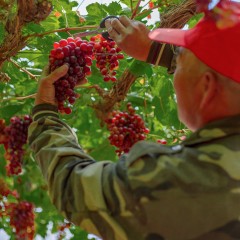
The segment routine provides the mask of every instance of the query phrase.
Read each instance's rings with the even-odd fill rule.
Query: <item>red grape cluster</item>
[[[65,64],[69,64],[69,69],[66,75],[55,82],[55,95],[58,102],[58,108],[61,113],[71,114],[71,109],[68,104],[73,105],[79,95],[74,92],[74,88],[78,82],[86,80],[86,76],[91,74],[92,57],[93,53],[93,47],[94,43],[83,40],[79,38],[74,38],[70,37],[66,39],[62,39],[58,42],[54,42],[54,49],[51,50],[49,58],[51,72],[57,68]]]
[[[122,153],[127,153],[132,146],[132,145],[141,140],[144,140],[149,132],[149,129],[145,127],[144,121],[143,120],[139,115],[135,114],[135,110],[134,109],[130,103],[128,103],[127,106],[127,112],[115,111],[112,112],[112,117],[106,120],[107,126],[110,132],[109,140],[111,145],[113,145],[117,147],[116,153],[117,153],[119,157]]]
[[[9,163],[6,168],[7,168],[7,174],[10,175],[15,175],[20,174],[22,170],[21,165],[22,167],[22,160],[24,153],[23,145],[26,144],[27,140],[28,127],[32,121],[31,117],[27,115],[26,115],[22,118],[16,117],[12,117],[10,121],[11,122],[9,126],[5,127],[5,134],[7,138],[7,142],[5,145],[6,150],[5,157],[9,162]]]
[[[91,39],[90,40],[94,42],[94,56],[96,60],[96,65],[99,69],[102,75],[105,82],[111,81],[114,82],[117,80],[116,77],[117,72],[115,70],[118,68],[119,64],[119,59],[123,59],[124,55],[120,53],[121,49],[118,47],[114,41],[108,41],[104,39],[101,35],[96,35],[98,36],[91,37]]]
[[[10,225],[15,229],[16,239],[19,240],[26,239],[30,240],[34,239],[35,230],[34,221],[35,216],[34,213],[34,206],[32,203],[25,201],[21,201],[23,202],[14,203],[10,203],[5,205],[6,211],[7,211],[10,218]]]

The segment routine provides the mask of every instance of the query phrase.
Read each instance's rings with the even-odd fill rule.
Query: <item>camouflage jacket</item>
[[[142,141],[134,145],[129,153],[123,157],[116,163],[109,161],[101,161],[97,162],[84,152],[79,144],[75,134],[70,127],[59,119],[55,107],[46,104],[37,106],[33,110],[34,120],[29,129],[29,142],[35,154],[36,159],[48,184],[50,198],[57,208],[67,219],[89,232],[101,237],[105,240],[234,240],[240,240],[240,115],[214,122],[196,132],[181,145],[166,147],[158,144]]]

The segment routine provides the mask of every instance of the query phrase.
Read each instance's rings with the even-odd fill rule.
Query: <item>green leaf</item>
[[[102,5],[98,3],[94,3],[89,5],[86,7],[86,9],[89,15],[93,17],[94,15],[95,17],[95,22],[98,22],[96,23],[100,24],[101,19],[107,16],[107,12],[103,10],[104,9],[100,6]]]
[[[0,108],[0,117],[6,119],[8,119],[20,112],[23,109],[24,105],[25,104],[10,104]]]
[[[133,61],[129,68],[130,72],[134,74],[137,77],[141,76],[146,74],[148,77],[152,76],[153,70],[152,72],[152,67],[148,63],[141,61],[137,60],[133,60]]]
[[[131,0],[120,0],[120,2],[126,5],[130,8],[131,6]]]
[[[162,122],[163,118],[163,114],[164,116],[163,111],[164,113],[163,108],[161,103],[161,99],[159,97],[155,96],[152,102],[152,104],[155,108],[154,109],[154,114],[156,117],[158,121]]]
[[[92,157],[99,161],[100,160],[112,160],[112,161],[117,158],[116,157],[115,149],[114,147],[110,145],[108,140],[105,140],[103,143],[97,146],[95,146],[94,150],[90,153]]]
[[[150,96],[140,96],[138,92],[132,92],[130,93],[129,93],[127,97],[128,97],[128,101],[130,101],[133,105],[140,106],[145,106],[146,104],[150,104],[152,102],[152,98],[151,100]]]
[[[27,32],[28,31],[30,30],[32,32],[37,33],[41,33],[45,31],[44,27],[39,24],[37,24],[30,22],[32,23],[28,23],[25,27]]]
[[[121,11],[122,13],[122,8],[120,4],[117,2],[111,2],[108,6],[104,5],[102,5],[104,10],[110,15],[120,15]]]

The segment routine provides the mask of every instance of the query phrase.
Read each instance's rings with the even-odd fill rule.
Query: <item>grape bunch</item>
[[[54,83],[55,87],[55,96],[58,102],[58,108],[61,113],[71,114],[71,110],[70,105],[73,105],[79,96],[78,94],[74,92],[74,88],[78,82],[86,80],[86,76],[91,75],[91,70],[93,50],[94,43],[83,40],[79,38],[74,38],[70,37],[66,39],[62,39],[58,42],[55,42],[53,48],[50,53],[49,59],[50,67],[51,72],[57,68],[65,64],[69,64],[69,69],[67,74],[63,77],[58,80]]]
[[[26,239],[30,240],[34,239],[35,230],[34,221],[35,217],[34,212],[34,206],[32,203],[25,201],[20,201],[22,202],[14,203],[10,203],[5,205],[6,211],[8,214],[10,218],[10,225],[15,229],[16,239],[18,240],[22,239]]]
[[[135,114],[135,111],[130,102],[127,105],[127,112],[115,111],[112,112],[111,117],[106,120],[106,123],[108,128],[110,132],[109,140],[111,145],[115,146],[118,148],[116,151],[119,157],[122,153],[127,153],[132,146],[132,145],[141,140],[144,140],[149,132],[149,129],[145,127],[144,121],[143,120],[139,115]]]
[[[104,39],[101,35],[98,35],[91,37],[91,41],[95,43],[94,46],[94,57],[96,60],[96,65],[97,67],[100,71],[103,76],[104,81],[106,82],[110,81],[114,82],[117,80],[116,77],[117,72],[115,70],[118,68],[119,64],[119,59],[123,59],[124,55],[120,53],[121,49],[118,47],[114,41],[108,41]]]
[[[9,126],[5,127],[5,134],[7,138],[7,142],[5,145],[6,150],[5,157],[9,163],[6,165],[8,175],[18,175],[22,170],[22,161],[24,153],[24,149],[23,148],[24,144],[26,144],[27,140],[28,127],[32,121],[31,117],[27,115],[26,115],[22,118],[17,117],[13,117],[10,119],[10,123],[11,122]]]

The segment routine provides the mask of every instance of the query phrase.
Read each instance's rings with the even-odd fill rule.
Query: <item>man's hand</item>
[[[57,102],[55,98],[55,91],[54,82],[61,78],[62,77],[67,73],[69,67],[66,64],[58,68],[51,73],[49,75],[49,66],[46,66],[43,71],[41,78],[39,81],[38,91],[36,95],[35,101],[35,105],[46,103],[54,105],[57,105]]]
[[[127,17],[126,16],[122,16],[118,19],[112,19],[106,20],[105,25],[108,30],[108,32],[110,36],[125,53],[139,60],[146,61],[152,42],[148,37],[149,29],[142,23],[137,21],[131,20]]]

